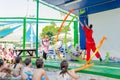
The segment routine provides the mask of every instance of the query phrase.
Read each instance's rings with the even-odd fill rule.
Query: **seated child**
[[[13,79],[21,79],[21,72],[23,68],[22,62],[22,58],[19,56],[17,56],[15,60],[15,64],[13,65],[11,69],[12,71]]]
[[[34,74],[32,80],[49,80],[49,79],[46,72],[43,67],[44,67],[43,59],[40,59],[40,58],[36,60],[36,66],[37,68],[34,72]]]
[[[57,77],[57,80],[78,80],[79,76],[76,74],[74,70],[69,70],[68,72],[68,61],[67,60],[63,60],[60,65],[60,67],[61,71]]]
[[[22,80],[28,80],[26,79],[31,80],[32,80],[33,72],[31,67],[32,65],[31,58],[26,58],[25,61],[25,67],[23,68],[22,75]]]
[[[11,73],[11,71],[8,66],[4,65],[4,62],[1,58],[0,61],[0,78],[4,78]]]

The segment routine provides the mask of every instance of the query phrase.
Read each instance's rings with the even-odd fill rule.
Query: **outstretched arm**
[[[68,70],[68,74],[72,77],[72,80],[75,79],[73,80],[78,80],[79,76],[80,75],[76,74],[74,70],[70,70],[69,72]]]
[[[88,26],[85,20],[84,19],[84,23],[87,28],[88,28]]]
[[[83,23],[79,20],[78,19],[79,24],[83,27],[84,27]]]
[[[45,80],[49,80],[48,76],[44,70],[43,76],[44,74]]]

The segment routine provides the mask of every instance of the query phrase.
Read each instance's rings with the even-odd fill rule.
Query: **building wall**
[[[120,8],[118,8],[116,9],[110,10],[94,14],[89,15],[88,18],[89,16],[88,20],[89,18],[89,23],[93,24],[93,28],[94,32],[93,36],[95,40],[96,44],[97,45],[102,37],[102,36],[106,36],[108,38],[104,43],[100,50],[100,52],[102,55],[102,57],[105,57],[107,51],[108,52],[109,52],[111,57],[112,56],[119,57],[120,59],[120,34],[119,36],[120,32]]]

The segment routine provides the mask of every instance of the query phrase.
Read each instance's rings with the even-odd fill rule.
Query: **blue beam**
[[[88,14],[91,14],[100,12],[113,9],[118,8],[120,8],[120,0],[118,0],[116,1],[110,2],[103,5],[96,6],[88,8],[87,11]]]

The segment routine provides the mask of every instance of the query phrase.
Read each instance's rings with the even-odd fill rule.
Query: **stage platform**
[[[120,63],[116,63],[110,62],[109,63],[96,61],[94,61],[90,62],[95,64],[95,65],[87,69],[79,71],[81,73],[92,74],[97,75],[104,76],[112,78],[120,79]],[[51,68],[60,69],[60,61],[51,60],[47,60],[46,62],[45,60],[45,67]],[[79,68],[83,66],[82,65],[86,62],[80,62],[74,61],[76,62],[70,62],[69,69]]]

